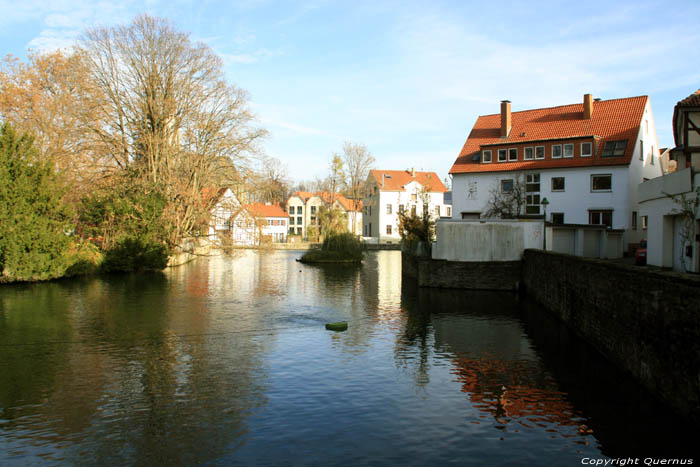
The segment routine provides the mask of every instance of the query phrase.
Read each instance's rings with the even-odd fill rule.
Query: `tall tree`
[[[257,150],[256,144],[267,132],[252,125],[253,117],[247,106],[247,93],[225,81],[221,59],[205,44],[191,42],[187,34],[177,31],[167,20],[140,14],[130,25],[88,30],[80,44],[89,78],[99,92],[100,99],[93,101],[94,109],[99,116],[90,127],[91,132],[99,138],[115,165],[123,169],[132,168],[155,184],[163,186],[167,203],[165,215],[172,228],[171,242],[175,242],[198,225],[207,208],[200,202],[203,187],[220,185],[223,180],[236,178],[236,167]]]
[[[67,266],[65,254],[71,240],[67,235],[71,228],[69,221],[70,217],[66,207],[62,200],[64,189],[57,177],[52,164],[42,161],[33,147],[33,138],[26,135],[17,135],[12,127],[6,123],[0,130],[0,233],[0,281],[23,281],[51,279],[63,275]]]
[[[353,202],[352,221],[353,229],[356,225],[356,215],[360,202],[365,195],[366,185],[366,181],[370,170],[374,167],[375,159],[364,144],[358,143],[345,142],[343,148],[343,153],[342,157],[345,167],[347,186],[346,192]]]

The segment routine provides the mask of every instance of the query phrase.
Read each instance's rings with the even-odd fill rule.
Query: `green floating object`
[[[348,327],[348,323],[345,321],[341,321],[343,322],[338,322],[326,323],[325,326],[326,329],[338,332],[346,331]]]

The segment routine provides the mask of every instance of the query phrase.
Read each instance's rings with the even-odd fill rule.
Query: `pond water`
[[[420,289],[402,276],[399,251],[370,252],[363,266],[315,267],[297,263],[300,252],[241,252],[233,257],[204,258],[161,274],[135,274],[0,287],[0,465],[53,464],[292,465],[581,465],[581,458],[626,457],[693,457],[699,432],[663,409],[624,374],[614,369],[533,303],[514,294]],[[325,322],[348,320],[348,331],[340,333],[324,330]]]

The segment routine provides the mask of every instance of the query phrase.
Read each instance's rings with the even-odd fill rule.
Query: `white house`
[[[700,213],[698,207],[698,190],[700,186],[700,89],[698,91],[677,103],[674,110],[673,124],[676,147],[670,151],[672,161],[676,163],[677,170],[659,178],[644,182],[639,186],[640,196],[640,217],[647,236],[647,264],[662,267],[668,267],[681,272],[700,272]]]
[[[244,206],[245,210],[255,219],[259,228],[258,232],[260,236],[259,240],[263,242],[284,243],[287,235],[287,223],[289,218],[286,212],[279,204],[263,203],[252,203]]]
[[[210,210],[210,220],[208,228],[208,235],[212,238],[222,234],[227,236],[232,228],[231,221],[231,217],[241,209],[241,204],[230,188],[212,189],[206,187],[203,191],[203,196],[204,202],[212,206]]]
[[[367,194],[363,201],[363,237],[381,243],[395,243],[400,242],[398,213],[405,210],[421,216],[426,209],[430,214],[431,218],[451,217],[451,206],[444,204],[444,193],[448,190],[435,172],[420,172],[412,169],[403,171],[397,170],[371,170],[367,180]]]
[[[309,227],[315,227],[319,225],[318,218],[318,213],[321,207],[331,207],[341,210],[347,219],[347,227],[348,231],[359,235],[362,223],[362,201],[356,202],[340,194],[333,194],[326,192],[309,192],[297,191],[291,195],[287,202],[287,211],[289,218],[289,235],[299,235],[306,239]]]
[[[653,113],[647,96],[605,100],[594,99],[587,93],[581,103],[555,107],[513,112],[509,101],[501,102],[501,113],[478,117],[458,157],[450,170],[453,180],[452,187],[453,219],[476,219],[486,217],[489,201],[500,192],[510,192],[520,178],[524,183],[526,195],[522,215],[544,215],[541,200],[548,199],[547,219],[553,223],[605,225],[613,229],[624,230],[624,247],[638,243],[644,235],[639,219],[639,203],[638,186],[642,181],[662,175]]]

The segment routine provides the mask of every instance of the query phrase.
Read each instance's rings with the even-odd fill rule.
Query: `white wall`
[[[522,259],[523,250],[527,248],[542,248],[542,221],[493,220],[489,221],[447,220],[441,220],[436,223],[437,240],[433,246],[432,255],[433,259],[442,259],[452,261],[516,261]]]
[[[627,166],[548,169],[521,173],[540,173],[540,198],[548,198],[549,204],[547,210],[548,221],[552,213],[561,212],[565,214],[564,223],[589,224],[589,209],[613,209],[613,229],[628,229],[629,210],[628,205],[629,192],[628,188],[629,180]],[[490,191],[492,187],[500,188],[500,181],[504,179],[515,179],[517,172],[458,174],[453,175],[453,219],[461,219],[461,212],[484,212],[491,196]],[[608,192],[591,192],[591,178],[592,174],[612,174],[612,190]],[[565,177],[565,191],[551,191],[553,177]],[[470,199],[469,194],[470,183],[472,190]]]

